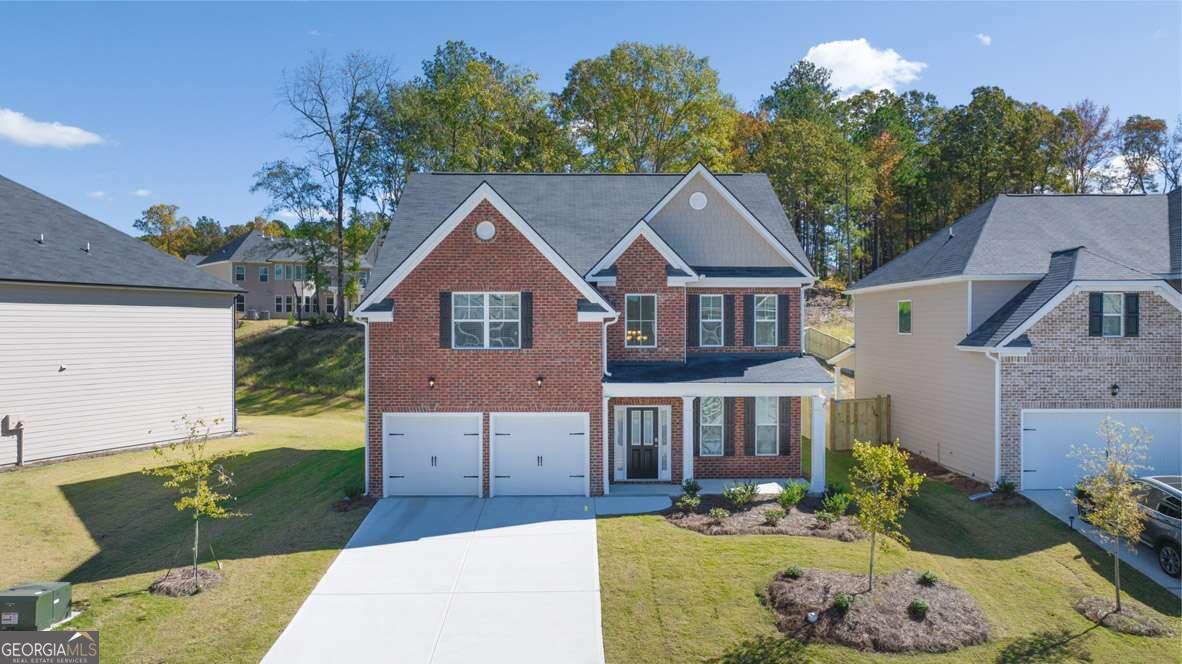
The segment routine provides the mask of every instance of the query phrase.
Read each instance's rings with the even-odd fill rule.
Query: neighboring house
[[[1070,488],[1079,477],[1079,461],[1071,456],[1072,445],[1100,445],[1095,429],[1107,414],[1129,426],[1140,426],[1153,433],[1147,463],[1155,474],[1182,475],[1182,321],[1179,285],[1182,236],[1179,220],[1179,191],[1167,195],[1001,195],[858,282],[850,291],[855,301],[856,396],[891,395],[893,432],[907,447],[954,470],[987,482],[1009,480],[1026,489]]]
[[[309,317],[333,311],[339,291],[336,284],[335,263],[327,265],[325,269],[329,276],[329,285],[319,294],[308,276],[303,258],[284,239],[269,237],[256,229],[233,240],[208,256],[192,255],[186,257],[186,262],[196,265],[206,272],[242,288],[245,292],[235,299],[235,308],[240,317],[257,318],[286,318],[289,314],[297,318]],[[356,276],[363,292],[368,283],[373,258],[378,242],[359,260],[360,271]],[[346,311],[354,303],[346,302]]]
[[[117,449],[178,439],[187,434],[175,425],[182,416],[204,419],[214,434],[235,430],[233,297],[241,290],[159,251],[100,222],[0,176],[0,420],[0,465],[16,464],[18,438],[23,447],[23,462]]]
[[[412,174],[394,217],[370,287],[354,314],[367,322],[367,487],[375,495],[420,494],[604,494],[615,481],[680,483],[684,478],[801,477],[800,401],[830,393],[833,380],[814,358],[801,355],[801,289],[815,278],[766,175],[713,175],[700,165],[686,175],[470,174]]]

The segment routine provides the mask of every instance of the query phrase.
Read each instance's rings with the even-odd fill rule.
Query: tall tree
[[[810,120],[822,124],[836,122],[836,103],[838,99],[838,93],[831,84],[831,72],[823,67],[802,59],[794,64],[786,78],[773,84],[770,94],[760,99],[760,108],[768,112],[774,118]]]
[[[725,168],[733,129],[738,117],[733,98],[719,90],[719,76],[705,57],[698,57],[684,47],[627,42],[617,45],[606,55],[576,62],[566,74],[566,85],[556,100],[559,113],[583,154],[578,166],[584,170],[614,172],[659,172],[688,170],[698,161],[713,169]]]
[[[145,239],[156,248],[169,254],[183,258],[185,250],[190,243],[193,228],[187,217],[177,215],[179,206],[168,204],[155,204],[144,210],[140,218],[133,222],[133,227],[142,233]]]
[[[1162,173],[1165,191],[1169,192],[1182,185],[1182,114],[1176,118],[1174,129],[1166,140],[1161,143],[1156,159],[1156,167]]]
[[[1155,171],[1156,163],[1163,146],[1168,141],[1166,124],[1164,120],[1141,115],[1132,115],[1121,126],[1119,132],[1120,154],[1122,158],[1124,170],[1124,189],[1127,194],[1138,190],[1142,194],[1157,190]]]
[[[1097,173],[1114,154],[1115,131],[1109,120],[1109,106],[1099,106],[1090,99],[1085,99],[1059,111],[1059,115],[1063,122],[1064,162],[1067,169],[1070,192],[1085,193],[1091,190]]]

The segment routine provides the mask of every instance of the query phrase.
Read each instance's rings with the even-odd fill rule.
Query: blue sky
[[[755,4],[673,3],[649,4],[0,4],[0,172],[127,232],[142,209],[155,202],[175,203],[191,218],[208,214],[226,224],[252,219],[268,202],[249,192],[252,173],[264,162],[300,153],[284,136],[293,119],[276,101],[283,70],[297,67],[315,50],[337,55],[359,48],[390,58],[399,78],[410,78],[443,40],[460,38],[512,64],[536,70],[543,90],[558,91],[572,62],[602,54],[621,40],[682,44],[711,60],[725,89],[746,109],[812,48],[816,58],[843,63],[836,75],[851,86],[880,85],[935,92],[945,106],[965,102],[975,85],[1000,85],[1018,99],[1040,101],[1056,109],[1087,96],[1110,106],[1115,116],[1142,113],[1174,121],[1182,109],[1182,2],[1155,3]]]

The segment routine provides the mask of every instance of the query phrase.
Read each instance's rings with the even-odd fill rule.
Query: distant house
[[[100,222],[6,178],[0,176],[0,421],[0,466],[17,463],[19,440],[22,463],[156,443],[182,437],[175,423],[183,415],[206,420],[215,434],[235,429],[233,299],[241,290],[159,251]]]
[[[1005,195],[995,198],[854,285],[856,396],[892,395],[892,431],[908,447],[955,470],[987,482],[1009,480],[1026,490],[1070,488],[1079,477],[1078,461],[1070,456],[1072,446],[1097,445],[1096,427],[1105,415],[1153,433],[1146,473],[1182,475],[1182,297],[1179,293],[1182,250],[1179,191],[1166,195]]]
[[[317,292],[307,272],[303,257],[284,240],[267,236],[255,230],[232,241],[207,256],[191,255],[184,260],[211,275],[242,288],[244,292],[235,299],[235,309],[239,316],[250,318],[268,318],[293,316],[303,318],[333,311],[340,291],[336,282],[335,263],[325,266],[331,282],[322,292]],[[376,245],[359,260],[360,270],[356,275],[362,292],[367,287]],[[350,309],[354,302],[346,302],[346,312]],[[346,280],[355,275],[347,275]]]

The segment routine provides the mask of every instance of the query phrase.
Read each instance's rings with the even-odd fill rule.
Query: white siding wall
[[[968,295],[966,283],[948,283],[854,295],[856,358],[855,393],[860,398],[889,393],[892,401],[892,435],[900,438],[904,446],[949,468],[991,483],[994,477],[994,365],[981,353],[958,351],[953,346],[966,335]],[[897,300],[912,299],[912,334],[897,334]]]
[[[971,328],[975,329],[979,326],[1030,282],[1026,281],[976,281],[972,282],[972,323]]]
[[[207,420],[216,434],[232,431],[234,415],[234,355],[232,295],[148,290],[0,285],[0,416],[24,423],[24,456],[25,462],[173,440],[182,437],[173,423],[183,415]],[[0,466],[15,463],[15,437],[0,437]]]

